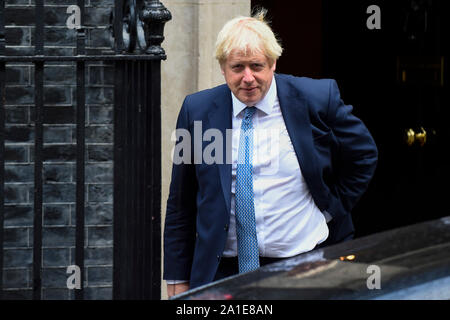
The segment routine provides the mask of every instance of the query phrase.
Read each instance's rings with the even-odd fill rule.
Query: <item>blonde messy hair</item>
[[[266,9],[260,9],[251,17],[239,16],[227,22],[219,33],[215,46],[215,57],[221,65],[226,61],[232,50],[236,49],[238,52],[242,52],[245,55],[259,53],[264,54],[268,59],[271,66],[281,55],[283,50],[265,18],[267,11]]]

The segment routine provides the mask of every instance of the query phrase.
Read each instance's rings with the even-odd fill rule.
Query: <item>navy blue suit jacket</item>
[[[352,107],[343,103],[335,81],[328,79],[317,80],[286,75],[275,74],[278,95],[281,111],[304,177],[315,203],[321,211],[326,210],[333,218],[328,224],[330,232],[325,244],[332,244],[351,238],[354,230],[350,212],[357,201],[365,191],[374,173],[377,161],[377,149],[373,139],[363,122],[351,113]],[[164,279],[173,280],[190,280],[190,287],[194,288],[212,281],[217,270],[226,242],[230,217],[231,193],[231,164],[224,159],[223,164],[194,164],[193,153],[191,163],[173,165],[172,177],[166,215],[164,238]],[[226,84],[186,96],[178,118],[177,128],[189,130],[192,138],[191,145],[193,151],[194,145],[194,121],[201,121],[203,133],[210,128],[219,129],[226,138],[226,129],[232,129],[232,103],[231,92]],[[223,146],[225,156],[227,147],[224,141]],[[204,142],[204,148],[211,142]]]

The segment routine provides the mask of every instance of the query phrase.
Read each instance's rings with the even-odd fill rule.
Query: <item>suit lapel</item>
[[[301,94],[300,88],[294,88],[292,84],[285,78],[276,74],[275,76],[277,87],[277,93],[282,114],[301,169],[302,174],[314,199],[317,200],[316,203],[320,209],[321,197],[320,176],[318,170],[315,151],[313,144],[312,131],[307,102]]]
[[[217,166],[219,170],[220,181],[227,209],[227,212],[230,212],[231,200],[231,182],[232,178],[231,153],[231,135],[228,140],[229,144],[227,149],[227,129],[232,129],[232,103],[231,92],[225,84],[222,91],[214,101],[214,105],[212,111],[207,115],[210,123],[210,128],[218,129],[222,133],[223,141],[223,164],[218,164]],[[230,159],[226,160],[228,156]]]

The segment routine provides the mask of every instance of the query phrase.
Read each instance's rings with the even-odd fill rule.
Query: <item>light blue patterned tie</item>
[[[253,133],[252,118],[256,110],[256,107],[246,107],[244,118],[242,121],[238,154],[238,159],[236,177],[235,212],[237,240],[239,268],[239,273],[255,270],[259,267],[259,254],[256,227],[254,203],[253,180],[252,176],[253,166],[252,162],[253,154]]]

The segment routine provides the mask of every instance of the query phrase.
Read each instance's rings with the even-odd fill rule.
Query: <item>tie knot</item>
[[[245,114],[244,117],[248,119],[253,117],[253,116],[256,111],[256,107],[252,106],[247,106],[245,110]]]

